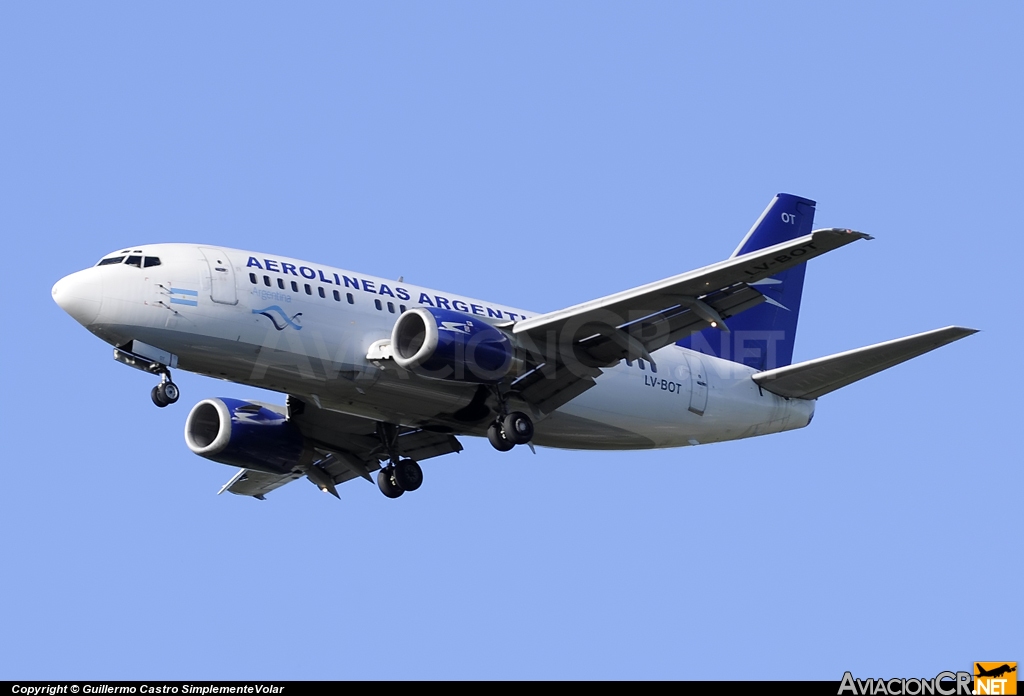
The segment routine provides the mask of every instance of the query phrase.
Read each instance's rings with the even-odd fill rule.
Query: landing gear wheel
[[[502,422],[502,428],[506,438],[515,444],[528,444],[534,435],[534,427],[531,419],[525,414],[521,412],[512,412],[505,417]]]
[[[377,475],[377,483],[380,490],[386,497],[394,499],[400,497],[404,491],[398,487],[393,478],[394,467],[388,466],[381,469]]]
[[[394,467],[393,477],[395,482],[400,489],[407,492],[411,492],[416,490],[422,485],[423,479],[422,469],[415,460],[409,459],[405,459],[398,462]]]
[[[180,392],[177,386],[171,381],[171,377],[169,371],[164,371],[160,372],[161,378],[160,384],[153,388],[151,392],[151,398],[154,404],[158,407],[163,408],[176,402],[180,396]]]
[[[169,403],[164,398],[161,393],[159,386],[154,386],[151,392],[151,398],[153,402],[157,407],[162,408],[166,407]]]
[[[176,402],[180,395],[178,387],[172,381],[166,381],[158,385],[157,389],[165,404],[172,404]]]
[[[503,429],[499,423],[495,422],[488,428],[487,437],[492,446],[497,450],[501,452],[505,452],[511,450],[516,444],[506,438]]]

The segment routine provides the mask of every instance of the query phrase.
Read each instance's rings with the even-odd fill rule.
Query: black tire
[[[422,469],[416,461],[411,459],[403,459],[395,466],[393,477],[395,482],[400,489],[409,492],[415,491],[422,485],[423,479]]]
[[[377,473],[377,483],[380,490],[385,496],[392,499],[400,497],[404,491],[395,484],[392,478],[393,471],[391,467],[384,467]]]
[[[157,386],[152,388],[151,394],[151,398],[153,402],[157,407],[162,408],[166,407],[169,403],[163,397],[159,386]]]
[[[515,443],[507,439],[504,434],[502,427],[497,423],[493,423],[488,429],[487,433],[487,437],[492,446],[497,450],[501,452],[505,452],[511,450],[515,445]]]
[[[515,444],[528,444],[534,435],[534,427],[531,419],[525,414],[521,412],[512,412],[506,416],[502,423],[502,427],[506,438]]]
[[[180,395],[180,391],[176,385],[173,382],[170,381],[162,383],[159,387],[163,399],[169,404],[175,403],[178,399]]]

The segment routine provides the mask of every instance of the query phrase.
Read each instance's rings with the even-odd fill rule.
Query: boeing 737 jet
[[[543,314],[273,254],[182,243],[132,246],[105,256],[94,266],[60,279],[52,288],[53,300],[79,323],[113,347],[114,360],[160,377],[150,396],[162,408],[180,398],[170,370],[181,369],[286,394],[284,406],[222,397],[199,400],[186,418],[185,441],[194,454],[240,469],[220,491],[258,498],[303,476],[336,497],[338,484],[375,473],[379,491],[392,499],[421,487],[423,476],[419,461],[462,450],[459,436],[484,436],[501,452],[520,445],[575,449],[639,449],[693,446],[802,428],[810,423],[818,397],[975,332],[953,326],[792,365],[793,349],[807,260],[871,236],[845,229],[812,229],[815,202],[783,193],[774,198],[728,260],[560,310]]]

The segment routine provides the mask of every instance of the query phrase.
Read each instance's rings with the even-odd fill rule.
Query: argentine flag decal
[[[192,306],[197,306],[198,292],[193,290],[170,287],[171,294],[170,299],[170,304],[176,304]]]

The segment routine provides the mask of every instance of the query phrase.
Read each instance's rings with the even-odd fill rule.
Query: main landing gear
[[[414,459],[404,459],[390,463],[379,471],[377,475],[377,484],[382,493],[389,498],[397,498],[405,492],[418,490],[423,481],[423,474],[420,466]]]
[[[178,400],[180,393],[178,387],[172,382],[169,370],[166,370],[161,373],[161,383],[151,390],[151,399],[156,406],[162,408],[174,403]]]
[[[534,426],[532,420],[525,414],[521,412],[511,412],[496,421],[489,426],[487,433],[488,440],[495,449],[502,452],[511,450],[516,444],[527,444],[531,441],[534,434]]]
[[[399,457],[396,446],[397,442],[398,428],[392,424],[384,423],[378,423],[377,432],[383,446],[388,453],[390,462],[377,473],[377,483],[380,490],[386,497],[394,499],[399,497],[405,492],[416,491],[423,483],[423,473],[419,464],[413,459]]]

